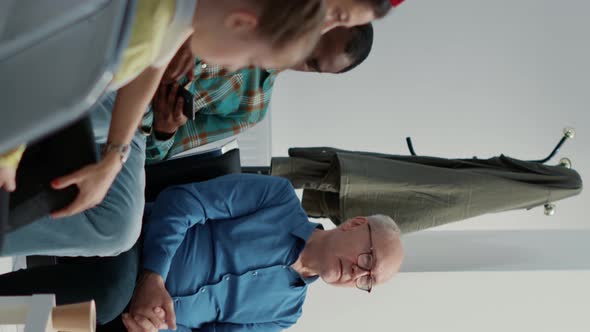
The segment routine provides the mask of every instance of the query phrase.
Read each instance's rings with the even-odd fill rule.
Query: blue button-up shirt
[[[209,181],[173,187],[161,193],[148,214],[148,222],[145,227],[143,258],[143,267],[161,275],[165,281],[167,289],[173,299],[177,322],[181,330],[197,328],[201,331],[279,331],[294,324],[300,316],[308,284],[318,278],[305,279],[289,266],[297,260],[307,240],[318,225],[309,221],[290,183],[285,179],[269,176],[242,174],[233,174]]]

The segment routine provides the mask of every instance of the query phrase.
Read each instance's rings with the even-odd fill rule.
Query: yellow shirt
[[[175,13],[176,4],[176,0],[139,0],[135,14],[129,42],[124,52],[122,61],[116,73],[112,83],[115,89],[124,85],[132,80],[136,77],[144,70],[156,61],[161,49],[162,43],[168,27]]]
[[[5,168],[7,167],[16,169],[19,163],[23,153],[25,150],[25,145],[20,145],[20,146],[10,151],[3,155],[0,155],[0,168]]]

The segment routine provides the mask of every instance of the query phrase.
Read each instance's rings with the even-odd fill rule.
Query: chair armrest
[[[163,162],[146,166],[146,188],[145,192],[146,202],[154,201],[157,196],[161,191],[170,186],[209,180],[213,178],[228,174],[241,172],[240,156],[239,149],[234,149],[222,154],[217,155],[209,153],[205,155],[195,155]]]

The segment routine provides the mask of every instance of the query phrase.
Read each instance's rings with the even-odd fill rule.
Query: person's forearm
[[[115,103],[110,126],[108,141],[114,144],[129,144],[140,122],[143,115],[157,88],[165,67],[158,68],[149,67],[142,72],[138,77],[123,87],[119,89]]]

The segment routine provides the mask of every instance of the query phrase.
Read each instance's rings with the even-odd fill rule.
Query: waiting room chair
[[[165,161],[158,163],[146,166],[146,183],[145,196],[147,202],[154,201],[158,194],[166,188],[171,186],[209,180],[223,175],[241,172],[240,151],[235,143],[232,141],[225,145],[209,151],[185,155],[184,157]]]

